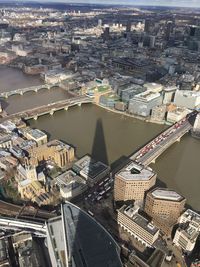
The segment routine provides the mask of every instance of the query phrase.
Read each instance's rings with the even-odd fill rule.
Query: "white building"
[[[160,105],[162,102],[162,97],[160,93],[150,92],[151,91],[148,91],[144,92],[134,96],[130,101],[128,111],[129,109],[129,113],[145,117],[149,116],[153,107]]]
[[[170,86],[172,87],[168,87],[164,88],[163,104],[168,104],[172,102],[174,97],[174,95],[176,91],[178,88],[175,86]]]
[[[191,91],[187,90],[177,90],[175,94],[174,102],[177,106],[189,108],[189,109],[193,109],[200,104],[200,92]]]
[[[198,237],[200,232],[200,215],[197,213],[189,209],[182,214],[179,220],[180,224],[179,228],[176,231],[173,242],[174,242],[176,246],[181,247],[185,252],[190,253],[194,248]]]
[[[200,113],[198,114],[197,114],[194,124],[193,128],[194,132],[200,132]]]
[[[159,236],[159,230],[153,223],[149,221],[139,213],[139,208],[124,205],[123,207],[118,210],[118,216],[117,220],[118,224],[121,228],[122,229],[126,231],[137,240],[145,246],[148,247],[153,247],[153,245],[158,238]]]
[[[177,122],[182,119],[188,114],[191,112],[191,111],[186,108],[180,107],[176,107],[176,109],[174,110],[168,111],[167,116],[167,121],[173,123]]]

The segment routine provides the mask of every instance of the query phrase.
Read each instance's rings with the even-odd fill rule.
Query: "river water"
[[[31,126],[44,130],[49,133],[51,139],[55,138],[60,139],[75,146],[78,157],[88,153],[99,159],[111,164],[117,160],[122,156],[128,156],[164,129],[165,126],[148,123],[110,112],[90,104],[79,107],[73,107],[66,111],[57,111],[53,116],[47,115],[41,117],[36,121],[32,120],[29,122]],[[176,190],[187,198],[187,202],[195,209],[200,210],[200,166],[200,141],[193,138],[188,134],[183,137],[180,143],[176,143],[171,147],[157,159],[156,163],[150,166],[158,173],[159,179],[168,187]],[[10,113],[47,103],[63,99],[67,97],[67,93],[61,89],[55,89],[51,91],[45,90],[38,93],[28,93],[23,96],[13,96],[8,98],[6,110]],[[16,78],[22,81],[18,88],[37,84],[41,82],[38,77],[27,76],[22,74],[16,70],[9,69],[9,79],[7,89],[15,81],[9,81]],[[3,91],[4,87],[6,80],[0,83],[0,91]],[[6,70],[3,75],[0,68],[0,80],[5,78]]]

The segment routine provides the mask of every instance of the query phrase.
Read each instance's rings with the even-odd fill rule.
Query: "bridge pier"
[[[80,103],[82,102],[78,103],[78,106],[81,107],[82,103]]]
[[[181,137],[177,139],[176,142],[180,142],[181,141]]]
[[[8,94],[5,94],[5,98],[8,99]]]
[[[54,110],[51,110],[50,113],[51,117],[54,113]]]
[[[38,89],[33,90],[37,93],[38,91]]]
[[[69,107],[68,106],[63,109],[66,111],[68,111]]]
[[[23,96],[23,91],[20,91],[20,95]]]
[[[37,120],[38,118],[37,114],[35,117],[34,115],[34,120]]]

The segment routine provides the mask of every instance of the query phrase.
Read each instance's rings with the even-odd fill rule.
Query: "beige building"
[[[165,233],[169,235],[171,234],[171,231],[174,225],[177,223],[178,219],[182,212],[183,212],[186,200],[185,198],[176,192],[168,189],[163,189],[157,188],[147,193],[147,194],[145,202],[145,211],[153,220],[156,225]]]
[[[54,140],[42,145],[41,145],[38,147],[33,148],[29,151],[30,155],[32,158],[36,158],[38,162],[42,161],[43,160],[51,160],[55,162],[60,168],[66,167],[68,163],[72,162],[73,161],[75,156],[74,149],[74,148],[58,140]]]
[[[156,240],[158,239],[159,235],[159,229],[139,213],[139,209],[135,207],[129,206],[124,205],[123,207],[118,210],[118,216],[117,220],[118,224],[122,229],[126,231],[137,240],[141,242],[144,246],[148,247],[152,247]]]
[[[151,168],[147,167],[147,168],[132,161],[118,172],[115,176],[114,191],[114,197],[115,201],[116,201],[138,200],[143,201],[145,192],[155,185],[156,179],[156,173],[153,172]]]

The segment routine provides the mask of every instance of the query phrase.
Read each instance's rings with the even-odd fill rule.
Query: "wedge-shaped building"
[[[120,251],[118,245],[109,233],[92,217],[71,203],[68,202],[62,206],[62,211],[61,216],[49,220],[47,224],[47,243],[51,260],[54,267],[123,267],[120,258]]]

